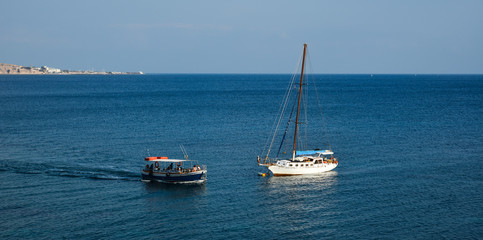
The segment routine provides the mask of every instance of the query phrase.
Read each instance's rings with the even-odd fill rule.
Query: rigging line
[[[289,99],[291,94],[292,88],[293,80],[292,78],[291,82],[288,87],[285,95],[281,104],[278,112],[275,119],[274,123],[272,127],[271,132],[273,131],[274,135],[273,135],[272,139],[272,143],[273,143],[273,138],[275,138],[276,134],[277,131],[278,133],[278,128],[280,121],[280,120],[284,114],[286,107],[286,103],[288,98]],[[271,149],[271,144],[270,143],[270,147],[267,154],[268,155]],[[274,132],[272,128],[276,126],[275,130]],[[267,144],[268,146],[268,142],[267,140]],[[268,141],[270,138],[269,136],[269,138]],[[278,122],[277,120],[278,118]]]
[[[265,151],[272,136],[273,129],[275,128],[277,121],[277,120],[280,115],[282,111],[283,104],[286,100],[285,99],[289,96],[292,86],[293,78],[290,83],[285,92],[284,97],[282,100],[282,103],[281,103],[272,125],[271,130],[270,128],[270,133],[267,139],[266,143],[262,152],[262,156],[263,156]],[[270,151],[270,150],[271,149],[267,150]],[[268,156],[268,153],[267,154]]]
[[[331,148],[329,136],[327,129],[327,128],[324,115],[323,113],[322,104],[321,104],[318,92],[316,85],[315,77],[312,76],[312,81],[314,85],[315,93],[318,105],[319,111],[321,116],[323,128],[324,133],[322,137],[326,136],[324,137],[327,139],[327,143],[329,147],[329,150],[331,150]],[[312,67],[310,59],[310,55],[306,56],[309,60],[309,67],[311,70],[312,72]]]
[[[306,57],[307,65],[309,66],[307,70],[306,81],[307,84],[305,96],[305,119],[306,117],[305,126],[305,149],[308,149],[308,128],[309,124],[308,111],[309,93],[309,90],[308,85],[309,87],[310,83],[309,81],[312,76],[313,78],[313,72],[311,67],[311,59],[309,58],[310,54],[310,51],[307,51],[307,59]]]
[[[304,79],[304,84],[302,85],[306,86],[306,87],[302,89],[301,97],[302,101],[301,107],[304,118],[304,121],[298,123],[304,125],[304,132],[300,131],[297,137],[299,144],[298,143],[299,148],[297,149],[308,149],[308,109],[309,91],[308,87],[310,83],[308,82],[309,76],[310,74],[311,76],[311,71],[308,70],[310,69],[306,69],[306,75],[305,73],[303,77]],[[310,51],[306,50],[306,56],[308,56]],[[306,62],[310,63],[310,59],[306,58]]]
[[[297,137],[298,141],[298,149],[306,149],[307,147],[307,120],[308,122],[307,113],[307,100],[308,88],[306,87],[302,89],[301,97],[301,101],[302,103],[300,107],[303,115],[303,121],[299,121],[299,125],[304,125],[304,131],[300,130]],[[307,81],[306,83],[307,77],[305,73],[304,75],[304,82],[306,82],[302,85],[306,86],[308,85]]]
[[[279,155],[279,154],[284,142],[286,135],[288,131],[288,129],[290,125],[294,110],[295,110],[295,102],[294,102],[287,124],[287,125],[284,132],[281,143],[278,150],[276,157],[277,159]]]
[[[306,83],[307,87],[305,89],[304,103],[305,107],[304,106],[305,122],[305,140],[304,145],[303,145],[305,149],[308,149],[308,113],[307,115],[308,108],[309,92],[308,87],[310,83],[308,82],[310,71],[306,71],[309,73],[306,75]],[[309,60],[307,57],[307,61]]]
[[[279,128],[280,122],[283,116],[287,106],[288,100],[292,91],[293,86],[295,81],[296,73],[299,67],[301,61],[302,55],[300,55],[300,56],[290,83],[286,91],[284,98],[280,107],[277,115],[270,131],[272,132],[273,131],[273,135],[272,140],[269,147],[266,155],[265,160],[268,159],[273,143]],[[263,156],[271,136],[270,134],[269,136],[262,152],[262,156]],[[273,130],[274,128],[276,122],[277,124],[275,130]],[[277,121],[278,118],[278,123]]]
[[[277,134],[279,127],[284,115],[287,108],[290,97],[292,91],[290,90],[286,98],[283,103],[283,107],[282,111],[279,116],[277,124],[275,129],[274,132],[270,146],[268,150],[266,158],[268,158],[268,156],[270,152]],[[290,85],[290,89],[292,89],[292,86],[294,82],[293,79],[291,83]],[[296,78],[292,78],[294,79]]]

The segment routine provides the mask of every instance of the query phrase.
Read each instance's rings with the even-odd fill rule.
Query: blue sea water
[[[290,77],[286,75],[179,75],[57,76],[0,76],[0,239],[48,239],[57,238],[78,239],[254,239],[456,239],[482,239],[483,232],[483,75],[316,75],[332,147],[339,159],[339,165],[334,171],[316,176],[262,178],[256,174],[263,170],[256,165],[256,157],[262,151]],[[140,181],[139,171],[148,155],[183,157],[178,144],[184,144],[191,159],[196,159],[208,166],[208,182],[203,185],[179,185],[147,184]]]

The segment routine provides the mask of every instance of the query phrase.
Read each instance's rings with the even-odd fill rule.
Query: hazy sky
[[[202,1],[84,0],[76,1],[0,0],[0,62],[29,66],[48,66],[74,70],[141,71],[149,73],[293,73],[304,43],[308,43],[313,72],[320,73],[483,73],[483,0],[440,0],[322,1],[238,0]]]

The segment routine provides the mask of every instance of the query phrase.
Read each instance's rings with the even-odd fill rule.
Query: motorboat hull
[[[173,172],[155,172],[143,170],[141,172],[143,182],[144,181],[152,181],[168,183],[202,183],[206,181],[206,170],[202,170],[194,172],[185,173]]]

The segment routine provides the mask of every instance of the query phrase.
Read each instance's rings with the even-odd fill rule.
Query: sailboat
[[[307,104],[307,99],[306,95],[303,95],[304,79],[304,72],[307,48],[307,44],[304,44],[300,80],[298,84],[296,84],[294,75],[282,102],[277,118],[274,123],[275,129],[272,136],[271,141],[267,140],[268,150],[265,157],[261,158],[260,156],[257,157],[257,161],[259,166],[267,167],[270,173],[274,176],[287,176],[294,175],[317,174],[333,170],[338,166],[338,160],[334,157],[334,153],[331,149],[329,144],[329,149],[323,150],[318,148],[306,150],[297,150],[298,137],[299,133],[299,127],[302,123],[300,118],[301,106],[301,101],[303,96],[304,103]],[[296,111],[296,117],[294,127],[294,137],[292,149],[292,157],[278,158],[281,149],[286,137],[291,122],[294,122],[291,120],[295,107],[295,101],[289,118],[287,126],[281,139],[281,143],[275,158],[270,158],[271,150],[279,128],[282,119],[284,115],[288,115],[287,111],[292,93],[296,85],[298,85],[298,92],[295,97],[297,106]],[[307,107],[303,108],[306,112]],[[306,120],[303,124],[307,124]],[[266,176],[263,172],[262,176]]]

